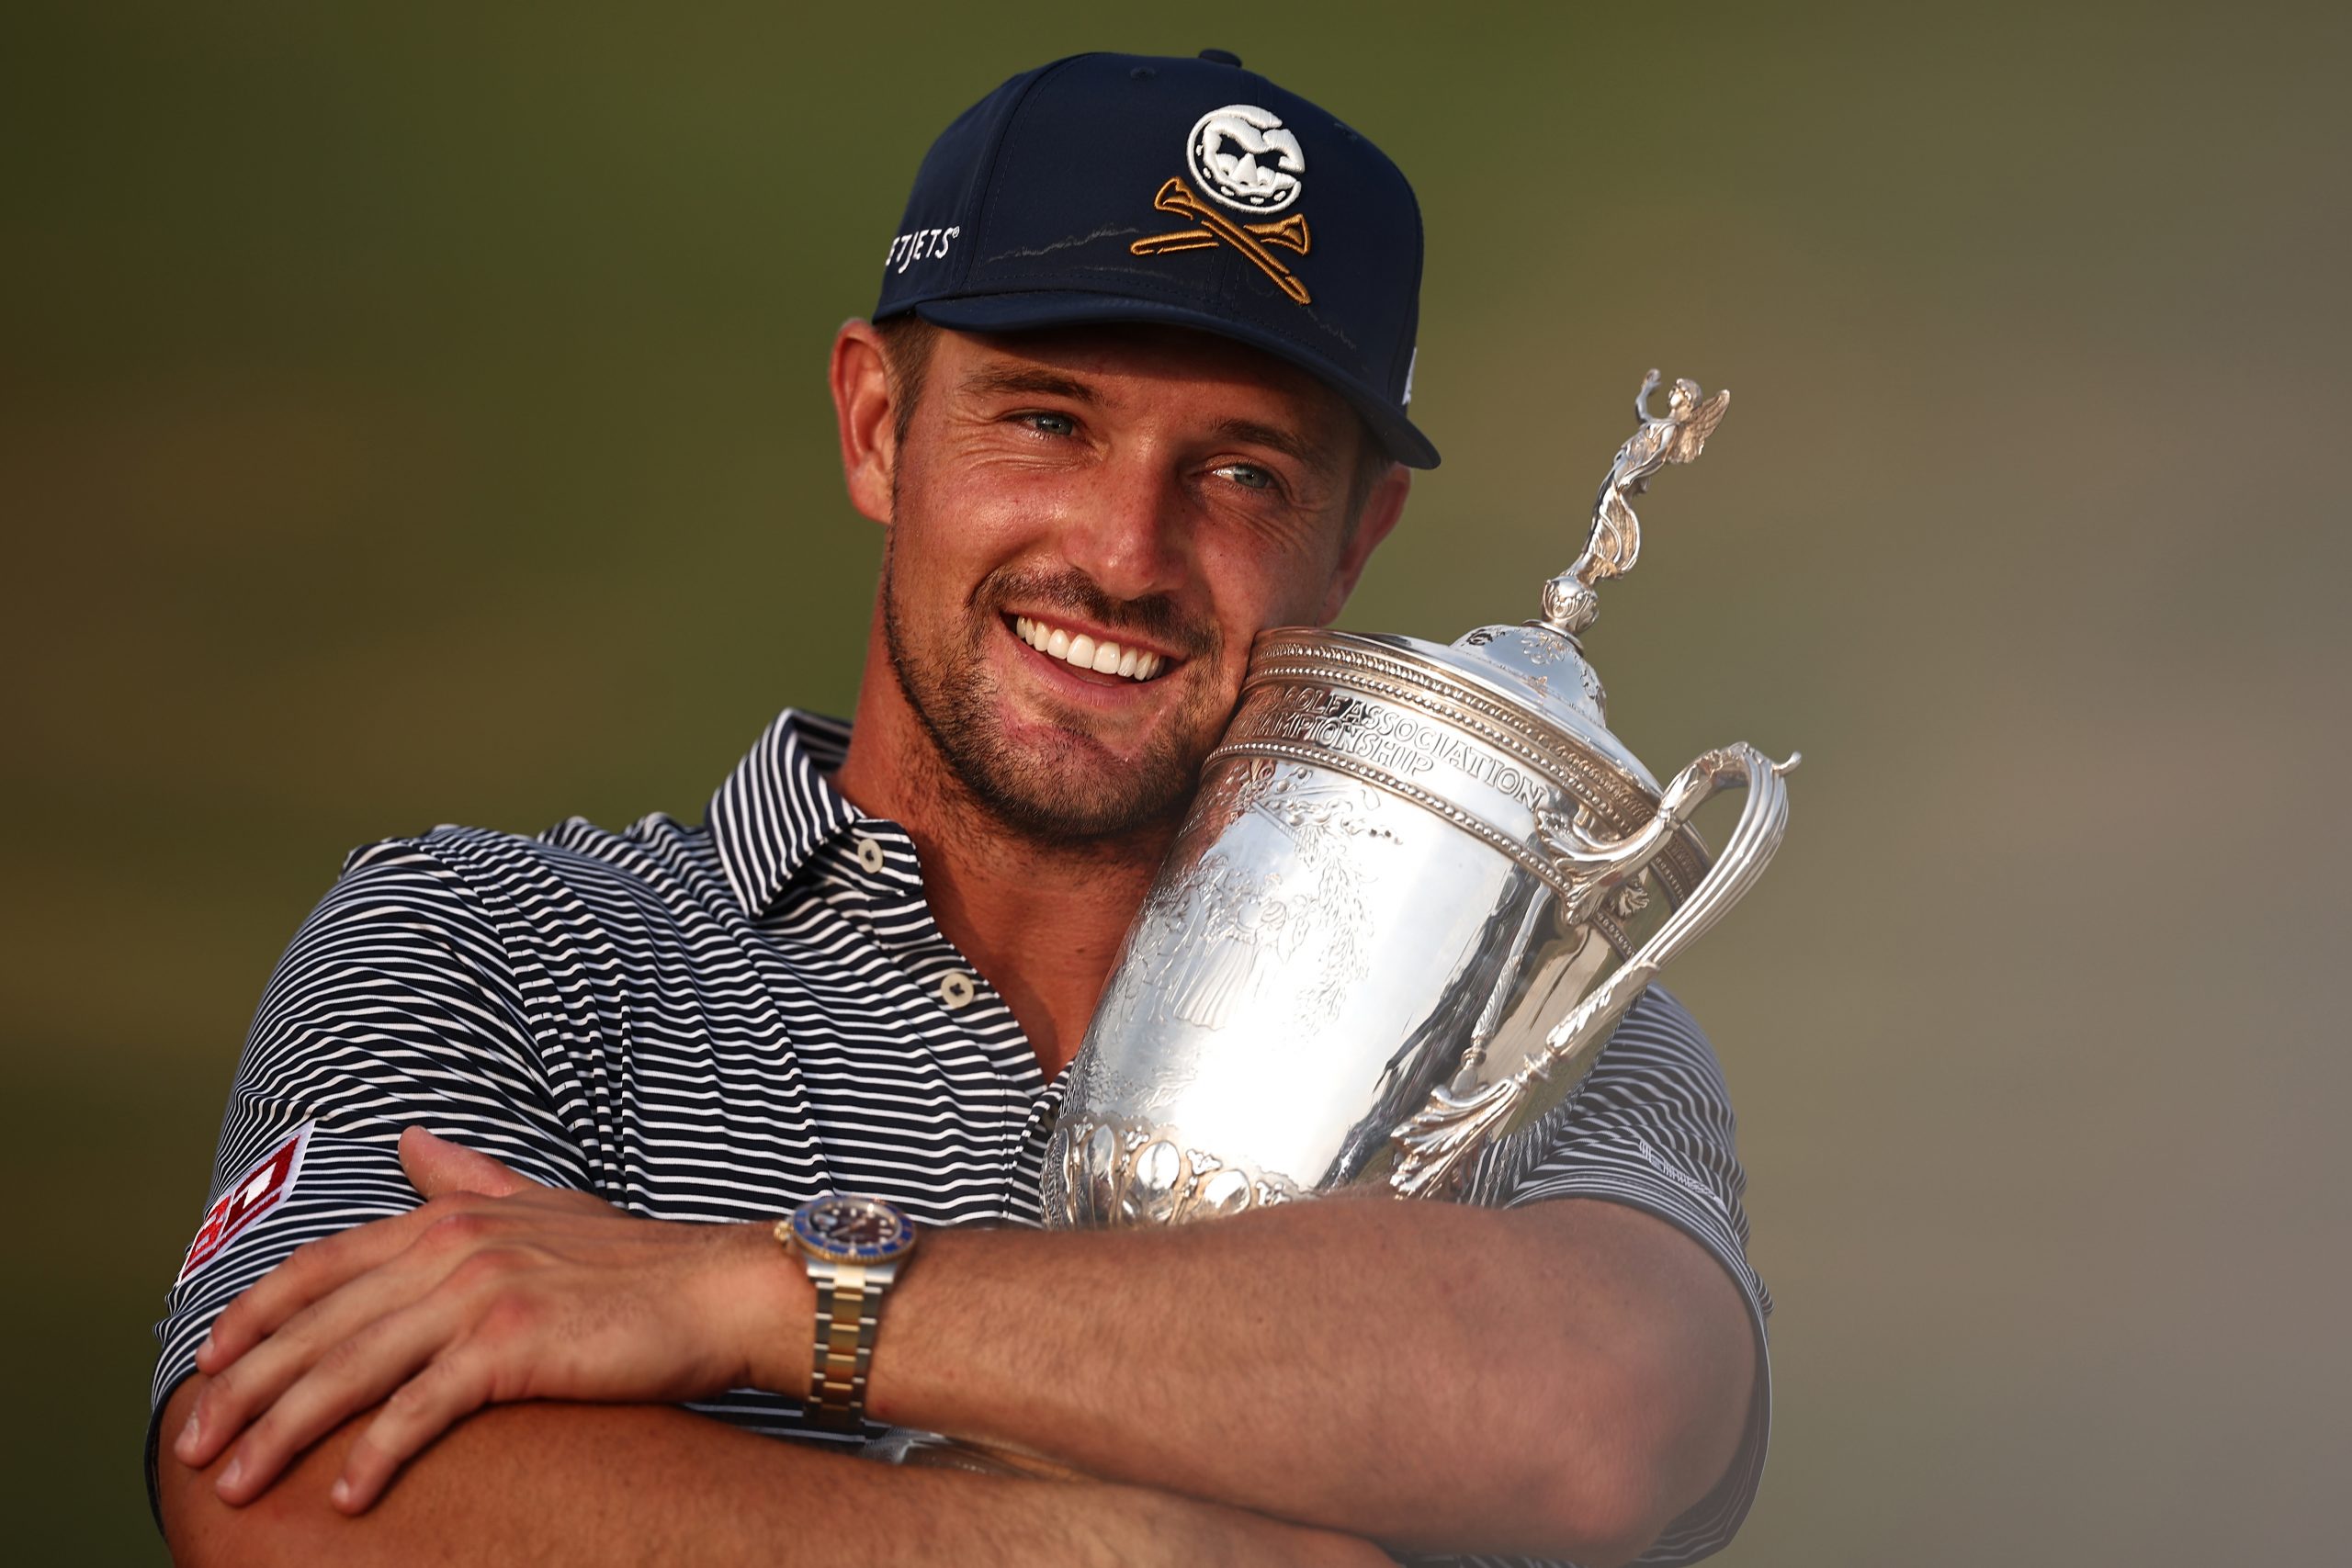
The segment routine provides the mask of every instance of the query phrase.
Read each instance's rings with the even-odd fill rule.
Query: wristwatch
[[[805,1407],[812,1424],[828,1430],[856,1431],[862,1429],[865,1398],[881,1300],[895,1281],[915,1243],[916,1232],[906,1213],[893,1203],[868,1197],[834,1193],[806,1202],[773,1227],[775,1238],[800,1258],[816,1290],[812,1371]]]

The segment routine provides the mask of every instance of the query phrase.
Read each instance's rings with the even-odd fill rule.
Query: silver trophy
[[[1785,763],[1740,743],[1705,753],[1663,786],[1606,728],[1602,689],[1578,643],[1598,612],[1595,585],[1633,567],[1641,539],[1631,501],[1665,465],[1693,461],[1723,416],[1730,394],[1675,380],[1664,416],[1651,414],[1652,370],[1635,399],[1640,425],[1611,462],[1581,556],[1544,588],[1540,620],[1478,628],[1446,648],[1404,637],[1287,627],[1260,637],[1231,727],[1207,761],[1193,807],[1136,919],[1080,1052],[1043,1174],[1046,1223],[1059,1226],[1175,1224],[1367,1183],[1403,1196],[1476,1197],[1503,1189],[1538,1146],[1531,1124],[1566,1097],[1648,982],[1740,897],[1765,868],[1786,825]],[[1713,861],[1690,818],[1719,789],[1747,791],[1732,835]]]

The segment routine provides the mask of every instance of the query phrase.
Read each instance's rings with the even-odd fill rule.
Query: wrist
[[[809,1375],[809,1327],[815,1310],[815,1291],[797,1258],[775,1239],[770,1222],[726,1225],[729,1267],[721,1271],[723,1298],[718,1307],[742,1372],[741,1385],[799,1399],[807,1393]]]

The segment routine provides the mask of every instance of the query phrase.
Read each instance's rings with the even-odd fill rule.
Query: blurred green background
[[[1647,366],[1738,390],[1707,459],[1653,492],[1646,554],[1589,639],[1621,733],[1662,773],[1729,739],[1804,750],[1791,840],[1769,880],[1675,977],[1718,1040],[1740,1106],[1758,1262],[1777,1292],[1778,1434],[1736,1564],[2333,1561],[2347,1442],[2344,832],[2346,531],[2331,434],[2347,423],[2343,11],[1995,4],[1967,7],[1259,6],[1222,20],[1194,8],[117,5],[17,7],[0,62],[0,516],[6,516],[5,1032],[12,1101],[10,1534],[23,1561],[158,1562],[138,1477],[153,1315],[201,1206],[219,1108],[252,1004],[281,944],[353,843],[453,819],[531,830],[573,811],[616,826],[656,807],[689,816],[778,705],[849,705],[878,538],[842,498],[820,364],[837,321],[865,310],[920,152],[951,116],[1009,73],[1077,48],[1230,49],[1371,133],[1417,180],[1430,233],[1415,412],[1445,451],[1342,624],[1437,637],[1533,611],[1535,583],[1562,565]]]

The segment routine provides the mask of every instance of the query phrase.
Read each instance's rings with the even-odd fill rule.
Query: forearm
[[[1180,1228],[1073,1233],[934,1231],[885,1307],[867,1407],[884,1421],[1037,1450],[1090,1475],[1413,1548],[1566,1556],[1594,1564],[1632,1557],[1721,1476],[1738,1441],[1754,1371],[1754,1340],[1741,1296],[1709,1252],[1676,1227],[1622,1205],[1572,1199],[1508,1211],[1335,1198]],[[797,1395],[807,1388],[814,1291],[764,1226],[649,1223],[584,1195],[534,1188],[492,1161],[411,1130],[402,1155],[427,1204],[304,1247],[221,1312],[198,1360],[216,1381],[169,1412],[175,1464],[242,1460],[236,1482],[212,1490],[239,1505],[267,1494],[298,1455],[313,1495],[339,1472],[354,1513],[374,1505],[402,1460],[424,1455],[390,1495],[454,1485],[444,1512],[496,1529],[513,1496],[537,1500],[537,1513],[598,1519],[593,1540],[615,1539],[605,1517],[665,1493],[605,1489],[615,1469],[635,1480],[636,1447],[544,1445],[573,1466],[544,1472],[537,1445],[503,1445],[478,1472],[436,1437],[487,1402],[600,1427],[605,1415],[535,1399],[631,1404],[694,1399],[746,1383]],[[1052,1520],[1072,1529],[1102,1500],[1109,1529],[1131,1517],[1118,1495],[1056,1492]],[[967,1489],[972,1478],[902,1477],[865,1465],[846,1486]],[[718,1453],[678,1480],[689,1498],[709,1475],[777,1493]],[[751,1551],[784,1521],[728,1510],[720,1495],[711,1529],[752,1521]],[[348,1417],[397,1387],[356,1443]],[[823,1467],[823,1453],[776,1456],[768,1461]],[[1004,1492],[1017,1538],[1026,1494]]]
[[[326,1500],[346,1449],[374,1412],[356,1417],[313,1448],[264,1496],[240,1509],[220,1503],[210,1483],[220,1461],[199,1472],[164,1451],[159,1476],[165,1532],[178,1562],[412,1565],[447,1561],[579,1565],[676,1561],[710,1564],[840,1563],[845,1552],[872,1564],[1100,1564],[1210,1562],[1378,1564],[1386,1559],[1362,1542],[1127,1485],[1010,1481],[945,1471],[903,1470],[749,1434],[684,1411],[658,1406],[521,1404],[483,1410],[418,1457],[383,1502],[354,1519]],[[164,1430],[177,1430],[204,1380],[198,1376],[174,1392]]]
[[[1753,1362],[1745,1310],[1727,1277],[1693,1244],[1650,1217],[1610,1203],[1564,1202],[1502,1213],[1448,1205],[1344,1201],[1293,1205],[1209,1225],[1079,1235],[1003,1231],[935,1233],[888,1306],[868,1401],[879,1419],[1043,1451],[1091,1475],[1159,1486],[1409,1547],[1566,1554],[1595,1562],[1634,1554],[1719,1477],[1736,1444]]]

